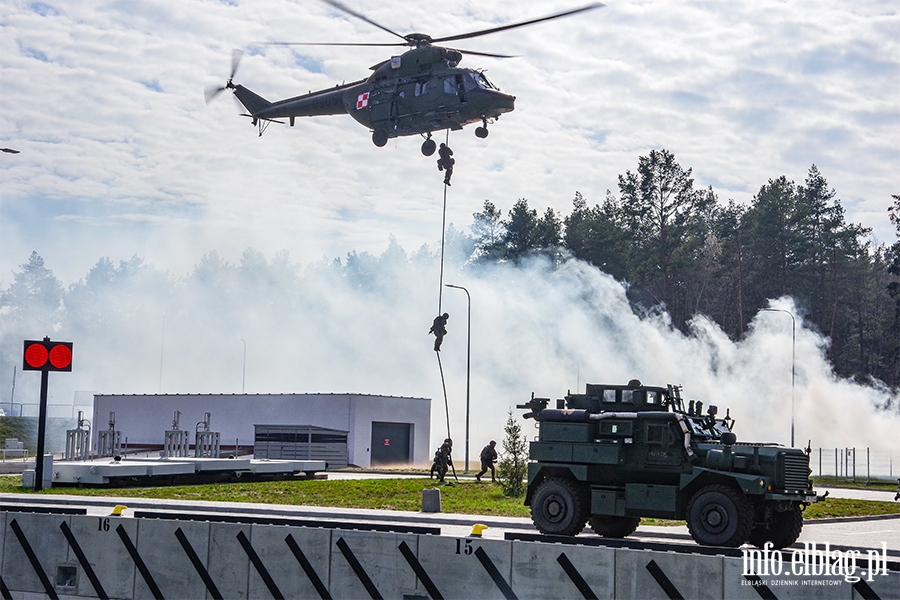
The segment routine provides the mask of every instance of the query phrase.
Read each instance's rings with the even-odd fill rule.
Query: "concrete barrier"
[[[9,590],[47,594],[51,596],[57,593],[57,587],[62,588],[61,592],[72,593],[77,591],[75,584],[57,586],[57,576],[66,577],[72,574],[70,568],[77,566],[69,561],[68,542],[59,526],[62,522],[69,526],[71,517],[66,515],[50,515],[34,513],[10,513],[5,514],[4,524],[5,532],[3,552],[3,581]]]
[[[578,599],[749,599],[828,598],[846,600],[900,597],[900,575],[895,561],[889,563],[892,570],[869,579],[862,571],[867,565],[858,565],[860,581],[847,581],[841,575],[796,577],[771,572],[747,576],[742,558],[706,553],[693,554],[519,540],[515,541],[405,533],[334,529],[280,525],[44,513],[4,512],[0,514],[0,596],[17,600],[50,597],[89,598],[351,598],[400,598],[408,600],[431,598]]]
[[[457,538],[441,536],[419,536],[418,562],[433,586],[432,592],[437,591],[442,598],[481,599],[508,598],[511,588],[512,546],[510,542],[472,538]],[[422,587],[428,593],[428,589],[423,583]],[[433,598],[436,593],[429,593]]]
[[[586,598],[611,599],[615,598],[616,562],[616,550],[609,548],[581,547],[573,545],[535,543],[514,543],[512,549],[512,585],[521,598],[536,598],[579,599]]]
[[[77,567],[77,595],[89,597],[102,597],[101,590],[110,598],[124,598],[133,597],[135,569],[133,561],[124,548],[116,531],[119,527],[132,539],[136,539],[139,521],[129,518],[110,516],[72,516],[68,522],[70,532],[63,531],[69,547],[69,564]],[[57,525],[61,528],[65,520]],[[54,523],[53,519],[48,519],[50,524]]]
[[[332,530],[266,525],[252,525],[250,539],[262,563],[266,568],[272,581],[284,598],[329,598]],[[256,569],[251,569],[249,580],[249,598],[264,598],[272,596],[269,584]]]
[[[117,533],[132,558],[139,573],[135,577],[134,599],[165,597],[174,598],[206,598],[207,587],[197,569],[188,557],[185,548],[190,547],[204,567],[208,569],[210,524],[190,521],[171,521],[140,518],[136,540],[126,538],[122,529],[117,526]],[[237,528],[240,525],[220,524],[224,527]],[[228,590],[238,594],[239,590]]]
[[[680,554],[624,549],[616,549],[616,573],[615,594],[616,598],[629,598],[648,600],[669,600],[677,597],[695,600],[715,600],[724,598],[723,581],[724,570],[723,557],[715,556]]]
[[[331,535],[331,576],[329,588],[333,598],[401,598],[406,594],[417,594],[417,577],[399,549],[401,542],[416,556],[418,552],[418,535],[408,534],[378,533],[335,529]]]

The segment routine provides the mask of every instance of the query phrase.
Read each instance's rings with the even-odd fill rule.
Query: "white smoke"
[[[792,396],[796,445],[819,447],[867,446],[889,448],[900,429],[900,415],[877,408],[895,399],[890,391],[836,378],[825,356],[827,341],[806,326],[790,299],[775,300],[771,307],[796,315],[796,343],[793,362],[791,320],[786,312],[759,312],[742,340],[733,342],[706,317],[695,317],[690,336],[673,329],[664,315],[638,317],[630,308],[623,285],[586,263],[569,259],[557,265],[540,256],[519,264],[493,263],[463,265],[449,257],[442,282],[466,287],[471,295],[471,456],[490,439],[502,439],[507,411],[535,396],[555,398],[584,389],[585,382],[623,384],[636,377],[648,385],[684,384],[684,397],[731,410],[739,440],[790,443]],[[382,256],[357,255],[353,272],[324,260],[284,279],[268,275],[221,292],[189,281],[173,289],[149,284],[127,296],[109,294],[107,312],[124,311],[122,318],[79,330],[70,325],[52,334],[57,339],[75,342],[75,367],[72,373],[51,375],[51,392],[58,399],[70,398],[74,389],[107,393],[240,393],[244,374],[243,350],[246,343],[246,393],[313,392],[352,392],[432,398],[432,446],[447,435],[443,391],[429,327],[438,310],[440,260],[424,250],[409,257],[393,242]],[[444,287],[440,309],[451,314],[441,354],[448,395],[451,433],[455,440],[463,440],[465,424],[467,300],[463,291]],[[6,350],[0,385],[9,390],[7,372],[16,361],[15,350]],[[37,385],[20,372],[18,402]],[[793,392],[791,382],[792,361],[795,369]]]

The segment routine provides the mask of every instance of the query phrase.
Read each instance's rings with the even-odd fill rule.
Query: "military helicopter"
[[[425,156],[431,156],[437,147],[431,133],[443,130],[461,130],[465,125],[481,122],[474,132],[480,139],[488,136],[488,126],[503,114],[513,111],[516,97],[502,92],[480,70],[458,67],[464,54],[501,58],[512,56],[454,49],[434,44],[472,38],[572,15],[605,6],[597,3],[539,18],[468,33],[436,38],[420,33],[400,34],[333,0],[322,0],[333,7],[400,38],[403,42],[385,43],[339,43],[265,42],[266,45],[391,46],[404,46],[412,48],[371,67],[373,73],[367,78],[299,96],[271,102],[241,85],[232,83],[243,53],[237,50],[233,53],[231,74],[224,86],[206,88],[207,103],[224,91],[230,90],[247,111],[241,116],[249,117],[261,136],[271,122],[283,123],[286,118],[292,127],[297,117],[347,114],[372,131],[372,142],[379,147],[385,146],[390,138],[420,134],[425,137],[421,150]]]

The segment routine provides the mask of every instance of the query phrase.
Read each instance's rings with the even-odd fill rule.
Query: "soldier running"
[[[483,448],[480,454],[481,466],[482,470],[476,476],[476,481],[480,482],[482,474],[483,476],[490,468],[492,479],[492,483],[495,483],[495,469],[494,464],[498,457],[495,447],[497,442],[491,439],[490,443]]]

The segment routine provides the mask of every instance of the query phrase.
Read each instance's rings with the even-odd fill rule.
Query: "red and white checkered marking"
[[[369,92],[364,93],[359,95],[357,101],[357,110],[360,110],[368,106],[369,96]]]

